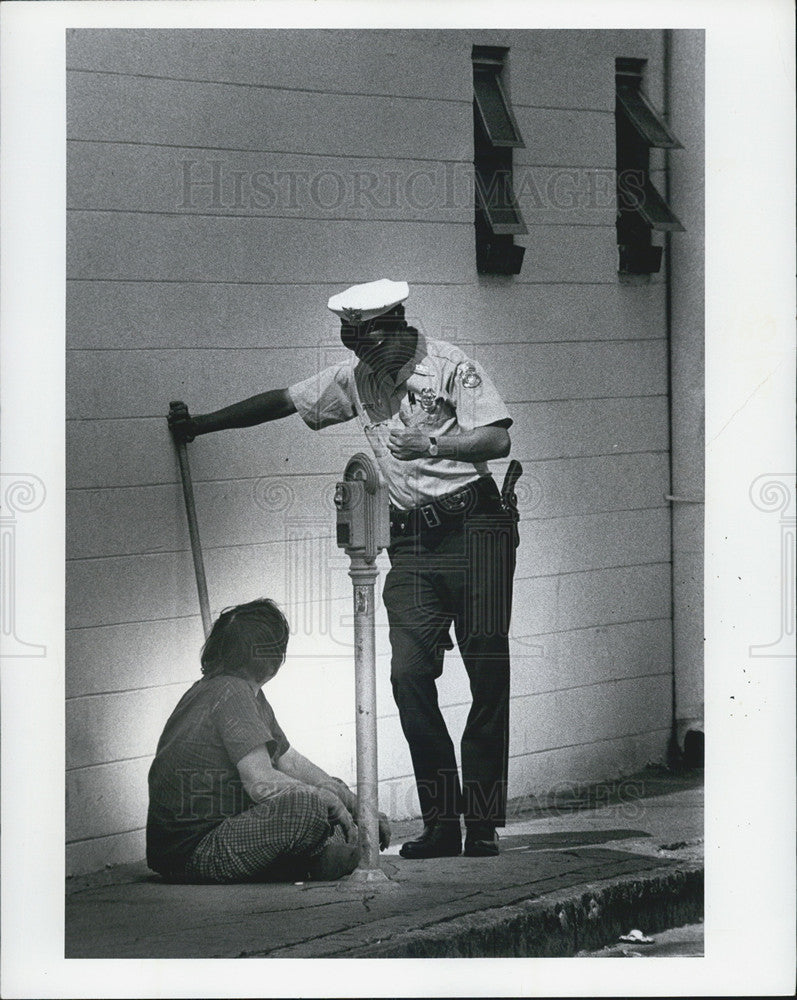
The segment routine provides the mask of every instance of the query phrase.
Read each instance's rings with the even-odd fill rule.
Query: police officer
[[[312,430],[352,419],[359,420],[389,489],[391,504],[390,568],[382,593],[390,626],[392,688],[413,764],[424,827],[419,837],[402,845],[401,856],[414,859],[459,855],[462,851],[460,817],[464,812],[466,856],[498,855],[497,828],[505,825],[509,702],[508,632],[515,557],[513,524],[486,463],[509,455],[511,418],[487,374],[456,346],[427,338],[406,323],[403,304],[410,292],[406,283],[383,280],[353,286],[329,300],[328,307],[341,318],[341,339],[353,356],[287,388],[268,391],[218,411],[191,417],[186,410],[169,415],[172,432],[179,442],[216,430],[250,426],[298,413]],[[436,678],[440,676],[452,626],[470,681],[472,701],[461,740],[462,783],[459,778],[453,744],[438,704]]]

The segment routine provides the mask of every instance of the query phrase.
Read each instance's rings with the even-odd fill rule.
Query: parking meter
[[[337,483],[334,501],[337,511],[337,545],[345,549],[350,558],[372,563],[380,550],[389,546],[390,540],[389,514],[387,488],[380,480],[377,466],[371,457],[363,453],[357,453],[349,461],[344,472],[344,480]]]
[[[373,459],[364,453],[357,453],[348,461],[342,482],[338,482],[335,495],[338,546],[345,549],[351,560],[349,574],[353,582],[355,678],[358,823],[360,865],[349,878],[353,882],[387,882],[387,877],[379,866],[377,747],[375,661],[375,584],[379,571],[375,564],[378,552],[390,544],[389,505],[387,489],[380,479],[378,469]]]

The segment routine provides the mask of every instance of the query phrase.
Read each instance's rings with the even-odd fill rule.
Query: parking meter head
[[[389,518],[387,488],[381,481],[376,463],[371,457],[363,453],[357,453],[347,464],[343,481],[337,484],[335,498],[338,546],[344,548],[350,557],[372,562],[381,550],[389,545]]]

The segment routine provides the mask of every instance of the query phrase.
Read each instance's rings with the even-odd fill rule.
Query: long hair
[[[201,655],[201,671],[204,676],[210,677],[222,674],[232,674],[262,684],[276,673],[283,662],[289,636],[289,625],[282,611],[272,600],[261,598],[248,603],[225,609],[217,619],[203,647]]]

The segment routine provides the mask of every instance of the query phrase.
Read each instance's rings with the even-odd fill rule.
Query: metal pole
[[[374,588],[379,570],[362,559],[352,558],[349,574],[353,582],[354,616],[356,722],[357,785],[359,842],[361,855],[359,868],[367,872],[379,871],[378,796],[375,656]]]
[[[205,638],[209,636],[212,625],[206,579],[194,499],[193,489],[187,452],[186,442],[175,442],[180,467],[182,486],[187,518],[201,616]],[[169,409],[173,412],[186,409],[185,404],[180,402],[172,402]]]
[[[375,564],[378,552],[390,545],[390,534],[387,487],[380,480],[378,468],[372,457],[358,452],[347,464],[343,482],[338,482],[335,496],[337,545],[345,549],[350,559],[349,574],[353,584],[356,718],[357,794],[357,817],[360,858],[359,865],[346,881],[353,885],[363,882],[393,885],[379,865],[379,848],[377,745],[375,661],[375,584],[379,571]]]

